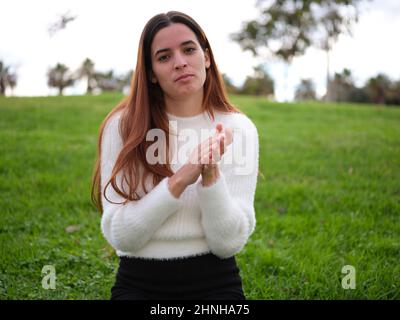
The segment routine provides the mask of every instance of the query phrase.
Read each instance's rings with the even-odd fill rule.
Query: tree
[[[295,94],[295,100],[299,101],[303,101],[316,100],[316,95],[315,86],[312,80],[310,79],[302,79],[300,84],[297,86]]]
[[[369,98],[372,103],[381,104],[385,104],[392,92],[392,84],[390,80],[386,75],[382,74],[378,74],[377,76],[369,79],[366,84],[365,89]]]
[[[388,96],[386,100],[386,104],[395,105],[400,105],[400,80],[393,82],[390,88],[390,91]]]
[[[104,73],[100,72],[96,72],[94,76],[96,80],[97,86],[100,89],[104,92],[108,92],[123,91],[125,87],[129,86],[133,74],[133,70],[131,70],[124,75],[120,76],[115,75],[113,70]]]
[[[352,102],[365,103],[369,101],[368,97],[366,93],[365,88],[358,88],[355,84],[350,70],[345,68],[341,73],[335,73],[334,77],[329,81],[327,94],[322,98],[327,101],[340,102]]]
[[[283,60],[288,67],[294,57],[303,55],[308,47],[315,45],[325,50],[329,53],[333,43],[344,30],[348,30],[352,22],[356,21],[358,16],[356,6],[361,0],[275,0],[270,5],[265,8],[263,6],[264,0],[258,0],[257,4],[260,10],[260,17],[256,20],[252,20],[244,23],[241,31],[237,33],[232,34],[231,38],[239,43],[243,50],[250,50],[255,56],[259,56],[259,48],[266,48],[275,56]],[[329,65],[328,67],[327,86],[329,78]],[[349,14],[350,11],[355,13],[352,15]]]
[[[100,91],[106,92],[110,92],[119,90],[118,89],[118,82],[116,78],[115,79],[113,70],[111,70],[107,72],[97,72],[96,71],[95,76],[97,87],[102,90]]]
[[[261,96],[269,96],[269,97],[274,95],[274,82],[262,65],[259,65],[254,68],[254,74],[251,76],[247,76],[245,81],[239,93],[245,94]]]
[[[325,0],[319,9],[318,18],[319,22],[314,30],[314,44],[326,52],[327,61],[326,88],[328,88],[330,77],[330,52],[334,44],[337,40],[340,34],[347,34],[351,35],[352,25],[358,21],[358,3],[362,0],[337,0],[333,1]]]
[[[96,86],[95,73],[94,66],[94,62],[88,58],[86,58],[79,69],[77,71],[77,78],[82,79],[82,78],[86,78],[87,82],[87,86],[86,93],[88,94],[92,94],[93,90]]]
[[[325,95],[324,100],[338,102],[352,101],[351,100],[352,93],[355,87],[354,82],[352,78],[351,72],[349,69],[345,69],[340,73],[335,73],[333,79],[329,82],[326,97]]]
[[[16,86],[17,81],[17,77],[16,73],[11,71],[11,67],[5,65],[0,59],[0,95],[5,95],[5,92],[8,86],[12,89]]]
[[[69,71],[68,67],[67,67],[63,64],[57,63],[57,64],[54,68],[50,68],[47,74],[48,76],[48,86],[58,88],[59,92],[59,95],[62,95],[65,88],[73,85],[75,81],[75,79],[73,75]]]

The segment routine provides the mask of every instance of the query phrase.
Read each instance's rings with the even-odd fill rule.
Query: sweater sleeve
[[[257,130],[252,121],[249,127],[243,131],[243,136],[245,143],[244,154],[244,158],[247,169],[242,171],[235,163],[235,159],[225,175],[220,169],[220,175],[217,181],[210,186],[203,187],[200,180],[197,185],[200,206],[202,214],[202,223],[208,244],[212,252],[221,258],[229,258],[242,249],[255,228],[256,218],[255,219],[254,199],[256,187],[258,170],[259,146],[258,135]],[[234,140],[232,147],[238,147]]]
[[[101,182],[103,213],[101,221],[101,229],[104,236],[109,243],[117,250],[128,252],[133,252],[138,250],[144,246],[151,238],[155,231],[163,224],[165,220],[179,209],[183,201],[174,197],[168,187],[168,178],[165,178],[147,194],[137,201],[129,201],[125,204],[120,204],[126,200],[116,193],[110,183],[106,190],[107,199],[104,198],[104,187],[109,180],[116,160],[122,147],[122,142],[118,126],[119,118],[115,117],[111,117],[105,127],[103,132],[101,148]],[[122,174],[117,175],[117,184],[121,189]],[[116,203],[110,203],[108,199]]]

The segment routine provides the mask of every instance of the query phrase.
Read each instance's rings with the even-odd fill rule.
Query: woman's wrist
[[[182,194],[186,187],[186,185],[185,185],[180,177],[180,175],[175,173],[174,175],[168,178],[168,186],[169,190],[171,193],[175,198],[179,198],[181,194]]]
[[[203,165],[202,176],[202,185],[205,187],[209,186],[215,183],[218,179],[220,175],[218,165],[209,166],[209,167],[205,165],[204,167]]]

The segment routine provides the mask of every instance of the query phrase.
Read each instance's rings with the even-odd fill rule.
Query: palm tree
[[[50,87],[54,87],[59,89],[59,95],[62,95],[64,88],[68,87],[74,84],[75,79],[69,71],[68,67],[63,64],[57,63],[57,64],[54,68],[50,68],[47,74],[48,76],[48,84]]]
[[[77,78],[81,79],[82,78],[86,78],[87,80],[87,86],[86,93],[88,94],[92,94],[93,90],[96,86],[95,73],[94,66],[94,62],[88,58],[86,58],[77,72]]]
[[[11,70],[10,66],[6,66],[3,62],[4,61],[0,61],[0,95],[5,95],[6,88],[9,87],[12,89],[16,86],[17,80],[17,76],[15,72],[11,72]]]

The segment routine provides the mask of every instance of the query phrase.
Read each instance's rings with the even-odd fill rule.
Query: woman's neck
[[[199,114],[203,112],[203,90],[200,90],[199,92],[190,96],[182,98],[174,98],[165,96],[165,100],[166,112],[179,117],[191,117]]]

